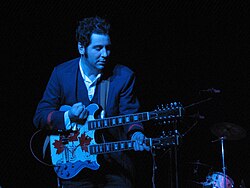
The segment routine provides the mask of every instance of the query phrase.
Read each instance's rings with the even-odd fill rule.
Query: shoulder
[[[78,57],[79,58],[72,59],[68,61],[62,63],[56,66],[55,65],[55,70],[59,71],[60,72],[66,72],[76,70],[74,69],[78,68],[80,58]]]
[[[114,71],[113,71],[116,76],[117,74],[120,75],[128,76],[129,75],[134,75],[134,71],[130,68],[127,66],[120,64],[116,64],[114,68]]]

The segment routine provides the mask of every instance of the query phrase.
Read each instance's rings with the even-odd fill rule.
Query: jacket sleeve
[[[140,105],[138,99],[136,95],[136,91],[135,86],[136,78],[133,72],[131,75],[126,78],[128,78],[125,83],[121,91],[120,98],[120,106],[119,111],[120,109],[120,114],[131,114],[138,113],[140,109]],[[125,127],[125,131],[127,135],[128,138],[132,138],[131,137],[133,133],[138,131],[143,132],[144,128],[142,123],[138,122],[139,123],[133,123],[126,126]]]
[[[62,97],[59,78],[58,72],[56,68],[55,67],[52,73],[48,82],[42,98],[38,104],[34,115],[33,120],[34,125],[38,128],[42,128],[57,129],[61,130],[65,129],[64,120],[64,112],[60,111],[59,110],[59,109],[61,105],[61,99]]]

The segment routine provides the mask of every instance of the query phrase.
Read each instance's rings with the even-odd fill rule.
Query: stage
[[[87,16],[99,15],[108,18],[113,26],[112,51],[114,61],[128,66],[136,73],[139,100],[141,104],[141,112],[154,111],[158,106],[165,105],[175,102],[180,102],[185,109],[183,117],[175,123],[162,124],[152,121],[145,122],[145,129],[147,137],[161,137],[163,130],[167,135],[177,131],[179,136],[179,143],[173,146],[155,150],[153,154],[149,152],[136,153],[135,160],[137,164],[138,182],[138,187],[153,187],[152,175],[156,188],[169,187],[177,188],[202,187],[202,183],[224,177],[223,170],[226,169],[227,180],[234,183],[234,187],[249,186],[249,109],[247,104],[249,93],[249,36],[247,29],[250,17],[246,1],[229,1],[225,2],[213,1],[187,1],[183,2],[169,1],[112,1],[68,1],[64,2],[46,1],[35,2],[31,1],[4,2],[2,6],[2,53],[4,57],[2,61],[2,71],[3,83],[1,95],[3,101],[1,134],[2,140],[1,152],[2,156],[1,165],[0,185],[4,188],[21,186],[28,187],[57,187],[56,176],[52,167],[40,163],[33,155],[30,149],[30,139],[36,130],[32,122],[37,104],[41,98],[53,67],[60,63],[78,57],[77,45],[75,41],[75,27],[78,19]],[[33,144],[35,154],[41,157],[42,153],[42,144],[36,138]],[[158,169],[152,168],[154,163]]]

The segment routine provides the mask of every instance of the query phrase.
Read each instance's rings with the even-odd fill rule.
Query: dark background
[[[6,2],[1,2],[1,53],[3,57],[1,65],[2,77],[1,97],[3,106],[1,116],[1,159],[0,185],[4,188],[21,186],[28,187],[56,187],[56,177],[53,169],[38,162],[32,155],[29,145],[32,134],[36,131],[33,125],[32,120],[36,106],[41,98],[53,67],[58,64],[78,56],[77,46],[75,40],[75,27],[78,20],[83,17],[99,15],[108,18],[113,25],[114,34],[112,38],[114,59],[128,66],[136,72],[138,84],[138,95],[142,105],[142,111],[151,111],[158,105],[178,101],[186,106],[204,99],[209,96],[199,94],[200,90],[215,88],[222,91],[219,95],[213,96],[213,100],[195,106],[186,112],[191,114],[199,111],[205,118],[190,129],[195,121],[185,118],[178,126],[178,130],[181,134],[185,134],[178,148],[179,183],[181,187],[200,187],[188,181],[205,181],[210,168],[215,172],[222,172],[221,142],[210,142],[218,138],[210,130],[215,123],[227,122],[240,126],[247,132],[247,136],[239,140],[228,140],[224,141],[225,159],[228,175],[234,182],[236,187],[240,187],[241,180],[249,187],[249,123],[248,88],[249,84],[247,63],[249,63],[249,32],[247,28],[250,22],[249,7],[247,1],[145,1],[121,1],[115,0],[105,1],[83,0],[81,1],[19,1],[14,3]],[[155,181],[157,187],[171,187],[170,155],[168,151],[158,150],[155,158],[158,168]],[[138,164],[138,174],[140,187],[150,187],[152,172],[152,158],[150,154],[142,152],[135,159]],[[145,128],[148,137],[160,136],[162,130],[168,131],[172,129],[171,125],[162,126],[147,121]],[[43,146],[36,140],[33,144],[34,151],[40,157]],[[199,165],[197,178],[194,173],[195,165],[189,164],[198,160],[210,167]]]

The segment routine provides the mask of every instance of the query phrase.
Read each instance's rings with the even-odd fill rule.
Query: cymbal
[[[219,138],[224,137],[224,139],[229,140],[238,140],[244,138],[246,135],[246,130],[241,127],[235,124],[227,122],[223,122],[215,124],[210,128],[212,133]]]

